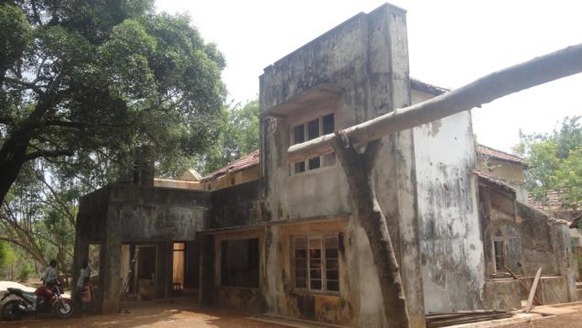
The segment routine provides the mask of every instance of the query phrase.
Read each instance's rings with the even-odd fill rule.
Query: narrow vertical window
[[[505,241],[503,240],[494,240],[493,243],[493,247],[495,266],[495,271],[505,271],[506,262]]]
[[[307,288],[307,246],[306,237],[302,236],[294,237],[294,248],[295,282],[295,288]]]

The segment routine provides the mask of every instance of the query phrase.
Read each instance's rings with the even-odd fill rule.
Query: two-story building
[[[333,153],[293,162],[287,159],[287,148],[441,94],[446,90],[409,78],[405,10],[385,4],[369,14],[360,13],[269,66],[260,78],[260,152],[243,158],[203,180],[155,180],[145,173],[139,184],[113,184],[80,199],[74,264],[77,268],[93,246],[100,250],[97,304],[102,312],[117,312],[121,288],[127,285],[130,292],[168,298],[175,286],[198,289],[200,304],[352,326],[373,327],[385,325],[383,302],[367,236],[357,220],[344,171]],[[517,218],[515,189],[475,173],[476,159],[470,111],[467,111],[385,137],[374,170],[376,195],[385,216],[400,265],[412,326],[423,327],[425,313],[490,308],[515,307],[522,295],[517,282],[495,274],[502,269],[500,254],[513,266],[513,243],[498,243],[498,237],[519,238],[518,219],[528,223],[528,213]],[[570,300],[567,261],[568,243],[561,239],[562,228],[548,227],[545,240],[533,246],[545,246],[551,237],[556,247],[543,250],[561,252],[556,262],[564,292],[560,299]],[[510,213],[493,228],[491,213]],[[520,275],[529,274],[529,270],[515,270]]]

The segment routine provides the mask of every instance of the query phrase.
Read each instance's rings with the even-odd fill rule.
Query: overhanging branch
[[[72,150],[67,149],[65,150],[41,150],[27,154],[24,158],[24,161],[27,161],[35,159],[41,157],[52,157],[67,156],[71,156],[75,154]]]
[[[417,126],[483,105],[501,97],[561,78],[582,72],[582,43],[531,60],[490,74],[460,88],[418,104],[400,109],[343,130],[353,144],[361,144],[378,139],[390,134]],[[304,143],[293,145],[287,151],[288,160],[294,162],[303,160],[319,155],[334,152],[330,141],[335,138],[334,134],[329,134]]]

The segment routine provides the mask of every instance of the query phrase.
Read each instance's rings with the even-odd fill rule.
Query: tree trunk
[[[427,101],[391,112],[354,126],[344,129],[344,133],[348,136],[351,142],[357,145],[362,145],[370,141],[379,139],[386,135],[417,126],[480,106],[507,95],[541,84],[582,72],[582,43],[561,50],[490,74],[460,88]],[[294,162],[332,152],[331,140],[335,137],[332,133],[306,142],[291,146],[287,153],[288,160]]]
[[[17,178],[20,171],[25,161],[26,152],[28,145],[28,140],[27,138],[26,143],[18,142],[8,139],[0,149],[0,207],[2,207],[6,196],[10,188]]]
[[[334,138],[335,142],[332,144],[339,160],[346,174],[351,194],[357,210],[357,216],[361,225],[364,229],[368,238],[383,297],[384,313],[390,328],[409,328],[409,319],[405,296],[398,264],[385,218],[375,195],[372,176],[372,169],[379,150],[381,146],[380,140],[369,142],[363,154],[357,152],[344,134],[343,138]]]

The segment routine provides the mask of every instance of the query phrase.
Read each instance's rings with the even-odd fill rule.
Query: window
[[[332,113],[300,124],[293,127],[291,132],[291,144],[297,144],[314,139],[323,135],[329,134],[334,132],[334,114]],[[325,166],[329,166],[335,164],[335,158],[334,154],[329,154],[324,156],[319,156],[311,158],[306,161],[297,162],[290,166],[290,174],[296,174],[310,170],[316,169]]]
[[[246,239],[226,240],[221,242],[221,264],[220,273],[222,286],[255,288],[259,287],[259,238],[253,238],[251,239]]]
[[[292,238],[293,252],[293,260],[294,280],[295,288],[313,291],[339,292],[339,238],[338,234],[332,234],[323,236],[295,236]]]
[[[501,239],[494,239],[493,242],[493,250],[495,270],[497,272],[502,271],[502,272],[506,271],[507,254],[505,244],[505,240]]]

